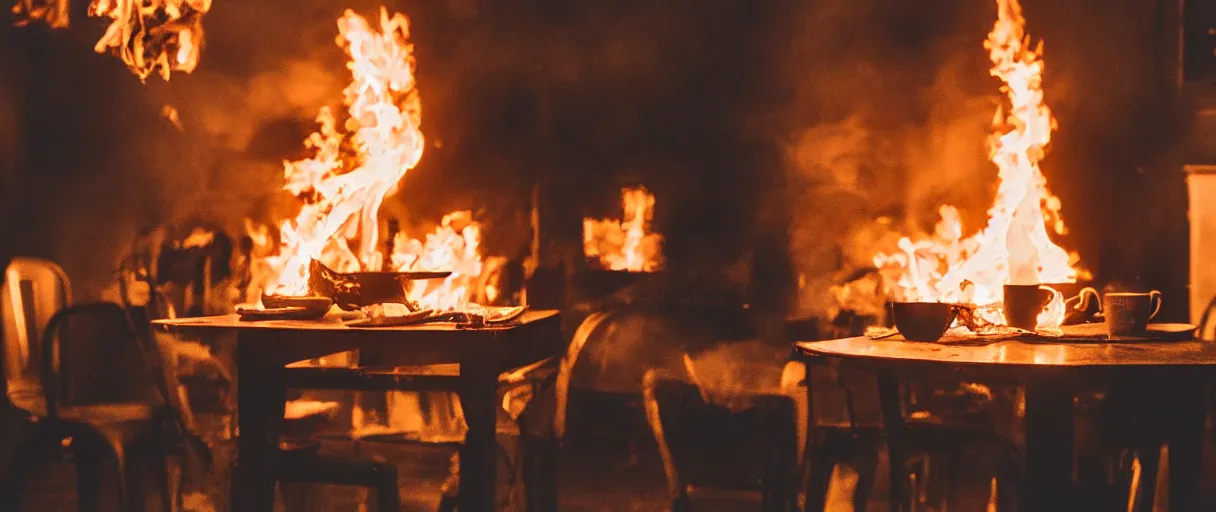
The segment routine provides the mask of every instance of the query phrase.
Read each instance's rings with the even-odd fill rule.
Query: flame
[[[397,233],[391,258],[393,269],[397,271],[424,271],[437,270],[452,271],[438,286],[425,282],[416,283],[409,291],[408,298],[422,307],[437,310],[457,310],[466,308],[476,280],[480,277],[482,270],[482,260],[478,250],[480,239],[480,226],[472,221],[470,211],[461,211],[444,216],[439,226],[422,241],[410,238],[403,233]]]
[[[98,53],[110,52],[120,57],[130,70],[143,81],[155,71],[165,80],[169,79],[171,71],[192,72],[198,64],[203,38],[202,17],[210,10],[211,0],[92,0],[88,12],[91,17],[109,17],[112,21],[93,49]]]
[[[600,265],[609,270],[637,272],[653,272],[661,269],[663,265],[661,250],[663,235],[649,232],[649,225],[653,215],[655,197],[642,187],[622,189],[623,220],[584,218],[584,253],[587,258],[597,259]]]
[[[379,30],[348,9],[338,21],[338,44],[348,52],[352,81],[344,91],[347,118],[341,124],[329,107],[322,107],[316,119],[320,128],[305,141],[313,156],[284,164],[284,189],[302,202],[298,215],[279,224],[277,248],[269,227],[247,221],[246,230],[254,244],[252,275],[245,300],[255,303],[260,293],[301,296],[308,293],[309,262],[315,258],[339,272],[367,270],[422,271],[452,271],[441,283],[422,282],[410,289],[409,298],[424,307],[443,310],[467,307],[471,287],[481,271],[480,229],[467,210],[446,215],[439,226],[420,241],[398,232],[391,241],[392,252],[386,258],[380,249],[379,210],[385,198],[394,194],[401,179],[420,162],[425,141],[420,129],[421,107],[415,84],[415,67],[407,17],[380,9]]]
[[[263,288],[272,295],[306,295],[309,261],[316,258],[337,271],[379,270],[384,260],[377,248],[379,237],[378,211],[385,197],[395,192],[399,180],[421,160],[424,139],[420,129],[421,108],[414,77],[415,68],[407,18],[401,14],[390,15],[382,7],[378,32],[366,20],[348,9],[338,21],[339,35],[336,42],[348,52],[352,81],[344,91],[347,118],[339,131],[338,120],[327,106],[320,109],[317,119],[320,127],[304,144],[314,152],[311,157],[285,164],[285,189],[303,202],[297,216],[281,223],[278,254],[267,258],[273,274]]]
[[[70,23],[70,14],[68,0],[17,0],[11,10],[14,16],[16,26],[24,26],[33,21],[42,21],[54,29],[67,28]]]
[[[1077,259],[1049,239],[1048,226],[1057,234],[1067,233],[1060,213],[1061,201],[1049,192],[1040,164],[1056,124],[1048,106],[1043,102],[1041,44],[1032,49],[1024,32],[1025,23],[1018,0],[997,0],[998,18],[984,44],[993,63],[990,74],[1001,79],[1009,104],[997,109],[993,121],[993,131],[988,140],[989,158],[997,166],[1000,183],[985,228],[966,239],[958,211],[949,205],[939,208],[940,219],[932,236],[915,241],[906,237],[900,240],[898,253],[875,255],[874,264],[884,272],[896,300],[963,302],[984,305],[999,304],[1003,298],[1003,284],[1069,283],[1078,279]],[[1058,327],[1064,318],[1064,307],[1054,303],[1039,317],[1040,328]],[[1004,324],[998,309],[986,319],[998,324]]]

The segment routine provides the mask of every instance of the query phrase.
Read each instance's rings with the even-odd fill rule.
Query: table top
[[[1181,367],[1216,366],[1216,343],[1196,340],[1169,342],[1110,343],[1080,343],[1033,341],[1009,339],[982,345],[892,340],[875,340],[865,336],[824,341],[795,343],[795,347],[806,355],[843,359],[863,360],[874,363],[933,364],[949,366],[1026,367],[1046,369],[1112,367]]]
[[[369,328],[344,325],[339,319],[242,321],[235,315],[160,320],[153,322],[157,329],[174,335],[197,336],[235,335],[238,353],[253,353],[268,366],[280,365],[348,350],[360,349],[362,358],[390,366],[460,363],[476,360],[490,362],[494,371],[519,367],[565,351],[565,342],[560,329],[559,312],[554,310],[528,311],[510,323],[474,328],[457,327],[455,323],[434,323],[406,326]]]
[[[518,319],[504,324],[488,325],[478,328],[458,327],[456,323],[448,322],[438,322],[403,326],[381,327],[368,327],[346,326],[339,318],[325,318],[317,320],[276,320],[244,321],[236,314],[213,316],[158,320],[151,322],[158,327],[166,331],[219,329],[224,330],[260,330],[306,332],[340,332],[363,333],[385,332],[390,333],[415,332],[422,333],[452,332],[469,333],[492,333],[515,330],[525,326],[556,317],[560,313],[555,310],[525,311]]]

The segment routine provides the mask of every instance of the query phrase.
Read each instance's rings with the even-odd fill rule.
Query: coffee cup
[[[1162,293],[1156,290],[1146,293],[1106,293],[1102,298],[1102,309],[1100,313],[1104,318],[1105,326],[1109,337],[1118,337],[1141,336],[1147,334],[1148,322],[1158,314],[1162,301]]]
[[[1035,284],[1031,285],[1020,285],[1006,284],[1004,288],[1003,310],[1005,319],[1008,326],[1030,331],[1034,331],[1038,324],[1038,315],[1061,293],[1048,286]]]

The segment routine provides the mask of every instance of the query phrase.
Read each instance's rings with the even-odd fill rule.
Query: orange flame
[[[337,271],[380,270],[383,259],[377,248],[379,237],[378,213],[384,198],[395,192],[399,180],[419,162],[425,145],[420,126],[421,108],[414,77],[415,68],[407,18],[401,14],[389,15],[383,7],[380,12],[380,31],[373,29],[364,18],[347,9],[338,22],[338,44],[346,49],[353,81],[344,91],[348,117],[339,131],[338,122],[328,107],[323,107],[318,115],[319,130],[304,143],[313,151],[312,157],[285,163],[285,188],[303,202],[299,215],[280,224],[279,254],[266,258],[272,274],[264,285],[268,294],[306,295],[309,260],[316,258]]]
[[[93,49],[98,53],[110,52],[120,57],[132,72],[143,80],[156,71],[165,80],[169,79],[171,71],[191,72],[198,64],[203,38],[202,18],[210,9],[211,0],[94,0],[89,7],[89,16],[111,18],[111,23]]]
[[[650,272],[661,270],[663,263],[661,248],[663,239],[662,235],[649,232],[649,224],[653,216],[655,197],[643,187],[622,189],[623,220],[584,218],[584,253],[587,258],[596,259],[604,268],[617,271]]]
[[[988,140],[989,157],[997,167],[1000,184],[985,229],[965,239],[959,211],[950,206],[941,206],[941,218],[932,236],[915,241],[905,237],[899,241],[899,253],[875,255],[874,263],[888,277],[894,298],[904,300],[964,302],[982,305],[999,304],[1003,298],[1003,284],[1067,283],[1077,281],[1076,258],[1050,240],[1047,225],[1058,235],[1067,232],[1060,214],[1060,200],[1050,193],[1039,165],[1056,124],[1049,108],[1043,102],[1041,44],[1032,50],[1023,29],[1025,23],[1018,0],[997,0],[998,18],[984,44],[994,65],[989,72],[1002,80],[1009,105],[998,108],[993,121],[993,132]],[[1055,303],[1039,317],[1039,327],[1058,327],[1063,320],[1064,308]],[[1004,323],[998,310],[984,319],[999,325]]]
[[[422,282],[411,288],[409,298],[423,307],[439,310],[464,309],[483,265],[479,253],[480,229],[467,211],[445,215],[440,226],[421,241],[399,232],[393,241],[393,252],[386,259],[379,249],[380,231],[378,212],[385,198],[395,193],[399,181],[421,160],[425,140],[420,130],[421,104],[415,85],[415,63],[409,38],[408,18],[401,14],[390,15],[381,8],[378,32],[366,20],[349,10],[338,20],[338,44],[346,49],[353,81],[344,91],[347,119],[341,124],[328,107],[321,108],[317,118],[320,127],[305,141],[313,156],[285,164],[284,188],[302,202],[298,215],[280,223],[277,253],[272,247],[269,228],[249,222],[246,229],[254,244],[253,278],[245,299],[254,303],[261,292],[278,295],[306,295],[310,261],[316,258],[337,271],[380,270],[386,265],[395,271],[452,271],[451,276],[438,283]]]
[[[457,310],[466,308],[476,281],[482,273],[482,260],[478,251],[480,239],[480,226],[471,220],[471,212],[461,211],[444,216],[439,227],[425,237],[425,242],[410,238],[403,233],[397,233],[391,260],[395,271],[416,271],[443,270],[453,272],[437,286],[430,283],[416,283],[409,291],[408,298],[424,308],[438,310]]]

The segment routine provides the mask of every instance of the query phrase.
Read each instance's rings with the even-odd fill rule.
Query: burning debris
[[[93,49],[98,53],[111,53],[121,58],[130,70],[144,82],[153,72],[158,74],[167,81],[172,71],[192,72],[198,64],[203,40],[202,18],[210,9],[211,0],[93,0],[88,9],[89,17],[110,17],[111,23]],[[35,20],[41,20],[56,29],[69,27],[69,0],[17,0],[12,10],[20,26]]]
[[[172,71],[192,72],[197,66],[203,41],[202,17],[210,10],[211,0],[94,0],[89,9],[90,16],[111,18],[112,22],[93,49],[98,53],[108,52],[120,57],[130,70],[142,80],[156,72],[167,82]]]
[[[662,245],[663,236],[649,231],[656,197],[643,187],[622,189],[623,218],[619,220],[584,218],[584,255],[607,270],[637,272],[653,272],[663,269]]]
[[[997,166],[1000,184],[985,228],[966,238],[959,211],[950,205],[940,206],[940,219],[932,235],[914,241],[906,236],[898,241],[899,252],[875,255],[873,264],[881,270],[890,296],[895,300],[957,302],[984,306],[1002,303],[1004,284],[1073,283],[1082,272],[1077,267],[1077,257],[1055,244],[1049,236],[1048,227],[1059,236],[1066,233],[1059,199],[1050,193],[1039,165],[1046,151],[1055,122],[1049,108],[1043,102],[1041,45],[1032,48],[1024,31],[1025,23],[1018,0],[997,0],[998,18],[985,43],[993,63],[990,74],[1001,79],[1010,106],[997,109],[988,143],[990,160]],[[1062,306],[1047,309],[1053,313],[1039,319],[1040,327],[1058,327],[1064,318]],[[984,317],[996,325],[1005,324],[998,306]]]

